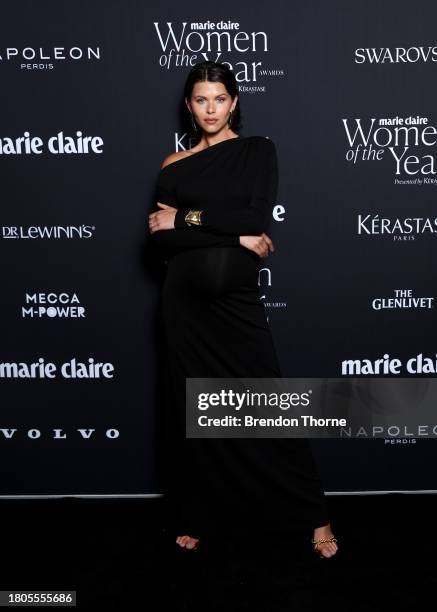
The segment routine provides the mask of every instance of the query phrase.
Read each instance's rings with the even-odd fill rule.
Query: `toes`
[[[197,544],[198,544],[199,540],[195,538],[191,538],[191,537],[186,535],[184,536],[178,536],[176,539],[176,543],[180,546],[191,550],[192,549],[196,548]]]
[[[178,543],[181,547],[185,547],[187,541],[187,537],[189,536],[180,536],[176,538],[177,545]]]

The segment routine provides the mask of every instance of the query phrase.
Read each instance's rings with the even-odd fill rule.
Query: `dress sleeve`
[[[189,248],[219,246],[240,246],[239,236],[235,236],[210,232],[192,232],[189,227],[184,223],[184,227],[167,230],[162,230],[156,231],[149,235],[152,244],[159,248],[165,249],[180,248]],[[161,171],[158,178],[155,196],[155,200],[177,208],[178,204],[176,195],[171,179],[168,174]],[[158,210],[157,205],[152,210]]]
[[[261,138],[253,173],[253,188],[249,204],[244,208],[228,211],[209,210],[203,207],[201,217],[201,225],[186,226],[185,216],[190,209],[186,208],[180,209],[176,215],[175,222],[175,227],[180,228],[187,227],[194,234],[198,234],[204,231],[215,231],[230,235],[259,235],[267,230],[271,216],[273,206],[276,200],[278,188],[278,164],[276,148],[274,142],[267,138]]]

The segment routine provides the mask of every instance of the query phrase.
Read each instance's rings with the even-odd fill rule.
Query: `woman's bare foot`
[[[314,529],[313,542],[315,549],[315,552],[319,554],[322,557],[330,557],[336,554],[338,547],[336,541],[314,544],[318,540],[327,540],[335,536],[334,535],[331,530],[329,522],[327,525]]]
[[[183,535],[185,536],[180,536],[176,538],[176,543],[183,548],[189,549],[192,550],[196,550],[198,546],[198,544],[200,540],[195,538],[193,538],[187,535]]]

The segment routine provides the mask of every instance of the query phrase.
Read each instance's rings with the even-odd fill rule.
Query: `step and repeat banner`
[[[159,295],[165,269],[152,255],[148,239],[148,219],[159,169],[166,154],[192,146],[180,123],[183,86],[191,66],[206,59],[228,63],[238,79],[244,135],[266,135],[276,143],[281,181],[269,232],[276,250],[259,264],[260,295],[267,310],[284,377],[436,377],[437,363],[435,321],[437,212],[436,141],[437,6],[429,1],[321,1],[223,2],[210,8],[191,1],[154,7],[141,0],[94,0],[90,2],[18,0],[4,4],[0,29],[1,120],[0,124],[1,204],[1,341],[0,496],[95,495],[158,495],[156,472],[157,413],[161,399]],[[394,428],[379,440],[365,427],[342,439],[312,441],[327,492],[437,490],[432,462],[437,430],[434,423],[418,423],[417,428]],[[396,358],[402,365],[398,374],[387,372],[383,366]]]

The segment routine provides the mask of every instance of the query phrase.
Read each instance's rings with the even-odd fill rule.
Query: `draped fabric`
[[[281,371],[258,286],[259,256],[240,245],[239,235],[257,235],[267,231],[278,189],[278,165],[275,144],[261,135],[228,139],[162,167],[158,178],[156,200],[177,208],[175,229],[153,232],[151,242],[168,264],[161,299],[164,382],[162,482],[175,535],[202,537],[207,533],[275,526],[312,528],[329,523],[323,490],[308,441],[304,439],[241,438],[237,439],[186,439],[185,434],[185,382],[189,377],[281,377]],[[202,226],[186,226],[184,216],[189,208],[202,211]]]

